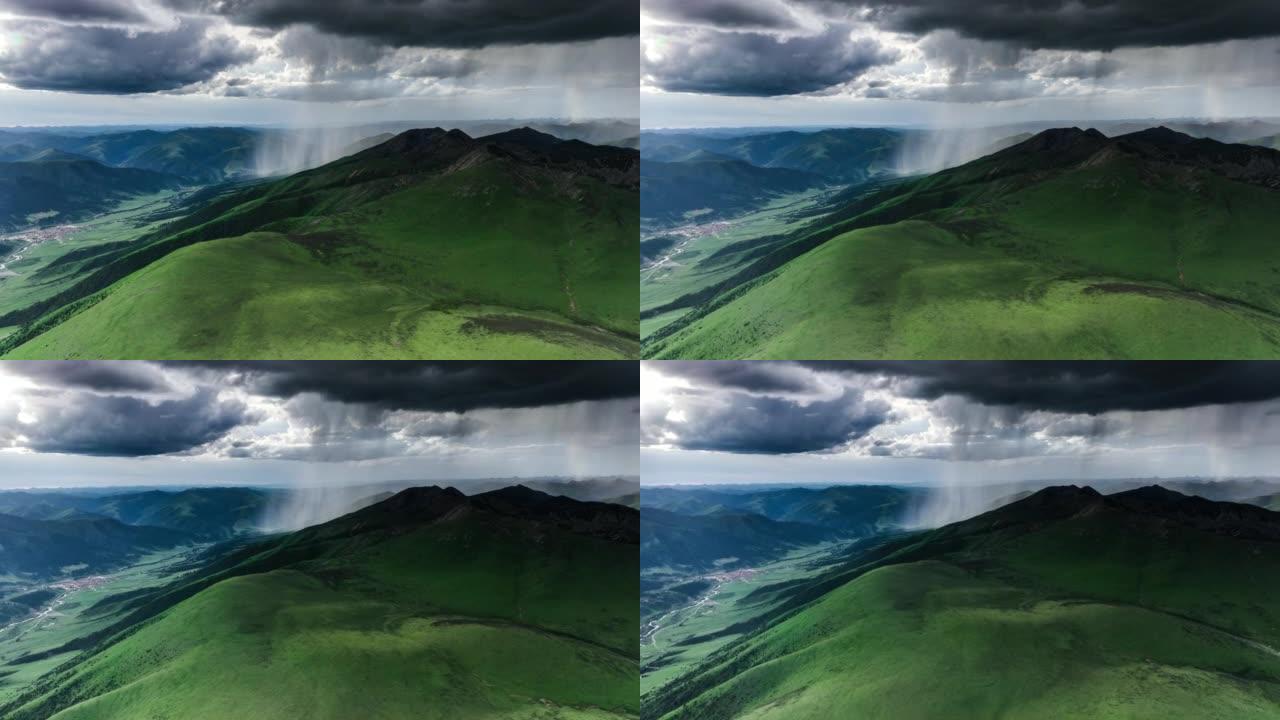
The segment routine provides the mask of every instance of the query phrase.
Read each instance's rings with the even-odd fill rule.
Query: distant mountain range
[[[743,512],[757,514],[774,521],[802,523],[840,531],[849,536],[867,536],[900,526],[906,510],[912,502],[924,496],[927,490],[880,485],[839,485],[823,488],[766,488],[758,490],[721,491],[713,487],[685,488],[648,487],[642,491],[642,506],[656,508],[688,515],[706,515],[728,512]]]
[[[0,574],[25,578],[51,578],[73,574],[86,575],[116,568],[148,551],[174,547],[194,540],[190,534],[165,528],[129,525],[108,517],[86,514],[77,514],[55,520],[43,520],[0,514]]]
[[[469,497],[451,488],[408,488],[376,504],[312,528],[229,550],[161,588],[105,598],[93,611],[114,621],[91,635],[50,651],[50,656],[75,651],[74,658],[0,710],[4,717],[22,720],[50,717],[120,719],[171,713],[185,717],[347,717],[514,718],[541,716],[632,718],[638,714],[637,511],[616,505],[580,502],[514,486]]]
[[[756,166],[744,161],[701,150],[675,163],[644,159],[641,164],[641,213],[644,218],[677,221],[691,211],[704,210],[703,220],[735,214],[756,205],[769,197],[799,192],[828,184],[826,178],[813,173],[785,168],[766,168]]]
[[[641,136],[640,150],[644,159],[662,162],[687,162],[707,153],[740,160],[761,168],[789,169],[823,177],[831,181],[859,182],[877,174],[892,171],[903,135],[903,131],[886,128],[838,128],[806,132],[792,131],[762,132],[728,137],[712,134],[647,133]]]
[[[641,568],[674,567],[708,570],[713,569],[726,570],[757,565],[763,562],[776,559],[797,548],[837,539],[841,535],[838,531],[804,523],[778,522],[757,514],[724,512],[692,516],[646,507],[641,516]]]
[[[202,541],[220,540],[260,531],[259,520],[272,497],[282,491],[247,488],[195,488],[175,491],[161,490],[83,494],[67,492],[13,491],[0,492],[0,513],[47,520],[56,520],[86,514],[107,517],[130,525],[147,526],[176,530]]]
[[[1234,718],[1272,717],[1278,702],[1280,605],[1267,584],[1256,581],[1280,573],[1280,514],[1250,505],[1211,501],[1152,486],[1105,496],[1088,487],[1050,487],[980,516],[934,530],[854,546],[844,559],[804,581],[761,587],[752,592],[760,614],[721,633],[731,638],[694,667],[643,697],[642,717],[687,720],[746,716],[791,719],[909,715],[922,718],[1053,717],[1204,718],[1228,706]]]
[[[201,127],[167,131],[139,130],[81,135],[67,135],[46,131],[0,129],[0,159],[51,152],[92,160],[111,167],[151,171],[192,184],[204,184],[251,174],[261,131],[245,128]]]
[[[108,210],[129,197],[176,188],[181,182],[178,177],[143,169],[111,167],[90,159],[51,150],[43,150],[17,162],[0,162],[0,232],[14,230],[32,225],[74,222]]]
[[[718,264],[719,281],[645,311],[645,317],[680,313],[645,339],[647,357],[893,357],[897,358],[1178,357],[1274,357],[1280,350],[1280,297],[1271,278],[1280,270],[1280,252],[1270,240],[1270,222],[1280,211],[1280,150],[1192,137],[1167,128],[1154,128],[1110,138],[1095,129],[1051,129],[978,160],[932,175],[852,188],[803,229],[754,243],[731,274]]]

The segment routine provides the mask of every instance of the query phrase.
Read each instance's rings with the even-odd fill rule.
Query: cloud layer
[[[534,3],[494,0],[461,3],[450,0],[43,0],[0,0],[0,87],[94,95],[154,95],[284,99],[318,102],[369,102],[383,99],[473,97],[480,103],[487,94],[531,92],[557,86],[567,95],[636,86],[635,57],[639,21],[636,3],[617,0],[583,3],[562,0]]]
[[[277,460],[342,463],[413,457],[449,457],[534,452],[533,448],[558,448],[562,454],[592,447],[605,454],[635,453],[638,380],[635,365],[624,363],[396,363],[270,363],[16,362],[0,367],[0,466],[6,454],[54,454],[90,457]]]
[[[995,0],[979,3],[942,0],[718,0],[696,3],[645,0],[642,4],[642,77],[648,91],[730,96],[772,96],[812,95],[854,98],[982,103],[1049,97],[1158,94],[1189,86],[1243,87],[1276,82],[1274,57],[1280,48],[1280,4],[1255,0],[1218,3],[1210,9],[1200,2],[1141,0]]]
[[[1079,458],[1213,445],[1247,453],[1258,447],[1280,446],[1280,370],[1273,363],[977,362],[826,362],[818,363],[645,363],[641,410],[643,444],[648,448],[669,451],[711,451],[734,454],[812,455],[849,459],[907,458],[969,463],[1053,457]]]
[[[362,37],[390,46],[472,48],[494,45],[539,44],[580,41],[633,35],[638,32],[638,18],[635,3],[628,0],[599,0],[585,3],[574,0],[545,0],[535,3],[513,0],[345,0],[169,0],[180,9],[223,16],[241,25],[277,30],[301,24],[334,35]]]

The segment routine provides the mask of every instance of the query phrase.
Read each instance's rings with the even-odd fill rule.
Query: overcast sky
[[[646,484],[715,483],[905,483],[935,485],[1011,483],[1031,480],[1084,481],[1109,478],[1277,476],[1280,465],[1280,364],[1238,362],[1214,363],[1018,362],[786,363],[756,362],[722,363],[646,362],[641,369],[642,481]]]
[[[637,475],[638,379],[635,364],[598,362],[406,363],[247,363],[157,364],[138,362],[10,362],[0,363],[0,487],[173,484],[316,485],[507,477]]]
[[[248,123],[329,124],[388,120],[518,118],[635,118],[638,113],[638,12],[635,0],[539,0],[211,0],[0,0],[0,126],[186,123]]]
[[[1270,0],[755,0],[641,0],[642,118],[646,127],[676,127],[817,124],[988,125],[1030,120],[1280,116],[1280,3]]]

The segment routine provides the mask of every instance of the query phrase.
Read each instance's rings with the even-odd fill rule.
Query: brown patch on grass
[[[585,342],[613,350],[627,358],[636,354],[637,349],[633,343],[624,338],[600,329],[559,323],[523,316],[497,314],[473,317],[464,322],[461,329],[464,333],[474,333],[481,332],[531,335],[553,342],[571,339]]]
[[[1273,320],[1280,319],[1280,314],[1266,307],[1235,299],[1217,296],[1194,290],[1181,290],[1134,283],[1116,282],[1097,283],[1086,288],[1083,292],[1089,295],[1095,294],[1130,293],[1156,298],[1179,299],[1195,302],[1220,310],[1246,311],[1263,315]]]
[[[1116,282],[1094,284],[1084,289],[1084,293],[1088,295],[1103,294],[1135,294],[1153,298],[1180,299],[1198,302],[1219,309],[1228,309],[1239,304],[1217,297],[1194,291],[1186,291],[1134,283]]]
[[[332,262],[344,248],[364,245],[354,234],[331,230],[308,233],[290,233],[286,236],[289,241],[303,247],[309,251],[314,258],[326,264]]]

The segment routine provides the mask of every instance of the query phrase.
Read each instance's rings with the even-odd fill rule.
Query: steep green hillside
[[[315,170],[215,197],[200,210],[135,242],[111,248],[93,259],[83,280],[54,297],[0,317],[0,323],[24,326],[4,342],[14,357],[211,358],[454,358],[635,357],[638,327],[633,275],[638,243],[637,154],[520,130],[474,140],[459,131],[408,131],[383,144]]]
[[[1132,358],[1275,357],[1280,351],[1280,248],[1272,240],[1274,219],[1280,216],[1280,152],[1246,145],[1228,145],[1159,128],[1114,138],[1074,129],[1049,131],[972,163],[863,196],[769,248],[769,252],[711,289],[645,310],[648,315],[684,310],[679,318],[646,337],[645,355],[655,357]]]
[[[1280,573],[1280,514],[1254,507],[1187,497],[1155,486],[1105,497],[1088,488],[1050,488],[974,519],[859,550],[841,565],[814,578],[757,590],[789,599],[754,621],[756,632],[709,655],[699,666],[644,696],[645,718],[777,718],[888,717],[914,719],[1029,718],[1274,718],[1280,707],[1280,605],[1269,584],[1257,581]]]
[[[76,515],[54,520],[43,520],[0,514],[0,575],[48,579],[95,573],[115,568],[150,551],[177,546],[192,541],[191,535],[164,528],[128,525],[113,519],[94,515]]]
[[[242,549],[159,591],[134,593],[113,602],[133,609],[128,618],[99,633],[97,644],[0,710],[3,717],[23,720],[38,718],[265,718],[538,718],[593,719],[633,717],[638,713],[637,512],[620,506],[572,501],[514,487],[467,498],[453,489],[417,488],[328,523]]]
[[[103,211],[130,197],[154,193],[175,187],[180,183],[176,177],[146,170],[109,167],[93,160],[45,151],[35,155],[26,162],[0,162],[0,232],[34,225],[72,222]]]

